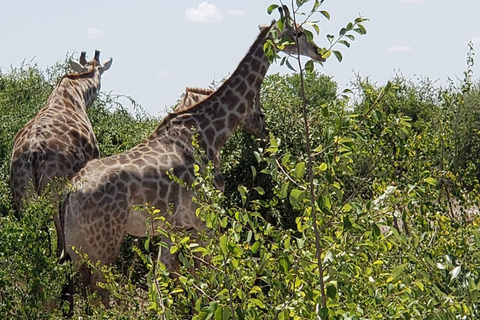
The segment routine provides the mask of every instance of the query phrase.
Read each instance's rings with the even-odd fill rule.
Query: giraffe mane
[[[186,90],[185,94],[189,92],[189,91],[192,92],[200,94],[209,95],[216,91],[215,90],[203,88],[193,87],[187,87]]]
[[[94,72],[95,71],[95,67],[99,65],[99,64],[97,61],[93,60],[92,61],[88,63],[91,65],[89,69],[89,70],[86,71],[81,73],[68,73],[63,76],[71,79],[79,78],[90,74]]]
[[[260,29],[260,32],[257,38],[251,46],[244,57],[239,63],[237,67],[230,77],[221,85],[219,89],[210,94],[208,98],[188,108],[168,113],[162,120],[155,130],[152,134],[158,136],[158,134],[164,132],[168,132],[170,126],[170,122],[177,117],[184,114],[189,113],[193,113],[197,112],[203,108],[203,103],[209,103],[208,100],[217,95],[220,90],[223,86],[230,86],[230,79],[234,78],[236,74],[240,72],[238,66],[244,63],[244,61],[249,55],[253,53],[252,51],[256,49],[256,45],[258,41],[261,41],[267,37],[269,33],[276,21],[274,19],[268,27],[264,27]],[[201,91],[206,89],[198,88],[191,88],[187,87],[186,92],[191,89]]]

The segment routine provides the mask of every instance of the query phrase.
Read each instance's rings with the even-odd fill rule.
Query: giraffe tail
[[[47,157],[47,154],[42,149],[38,149],[40,150],[33,151],[30,155],[29,159],[32,166],[33,180],[33,186],[36,193],[39,194],[43,191],[44,185],[44,176],[42,168],[43,168]]]
[[[57,233],[57,248],[56,252],[60,263],[62,263],[71,259],[66,250],[65,235],[64,227],[65,225],[65,216],[67,208],[68,208],[69,196],[67,195],[64,200],[60,202],[58,213],[54,215],[54,221]]]

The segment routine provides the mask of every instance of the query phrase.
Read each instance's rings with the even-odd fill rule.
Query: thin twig
[[[315,201],[314,185],[313,164],[312,165],[313,160],[310,145],[310,136],[308,119],[307,114],[307,105],[305,89],[303,69],[301,63],[300,52],[300,48],[297,44],[297,59],[299,70],[301,92],[302,94],[302,110],[305,132],[307,159],[309,182],[309,188],[311,208],[311,213],[313,221],[313,226],[315,238],[316,255],[319,274],[320,289],[322,300],[322,307],[326,308],[327,304],[323,274],[324,269],[322,259],[322,248],[320,242],[320,235],[317,224],[317,215]],[[297,27],[295,14],[293,14],[293,20],[295,28]],[[296,34],[296,43],[298,44],[297,31]],[[293,4],[293,0],[292,1],[292,8],[294,8]]]

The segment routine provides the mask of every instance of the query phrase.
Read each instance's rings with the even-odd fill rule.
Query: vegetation
[[[242,132],[238,131],[222,150],[222,168],[226,181],[226,191],[223,195],[211,187],[211,174],[197,175],[199,214],[207,223],[214,236],[202,236],[201,246],[184,233],[166,235],[176,244],[169,250],[178,254],[184,265],[176,282],[169,278],[169,271],[157,260],[158,250],[165,250],[161,239],[127,239],[116,266],[105,270],[114,300],[109,310],[93,302],[94,295],[76,296],[74,318],[157,319],[470,319],[480,317],[480,219],[478,215],[480,167],[479,159],[480,84],[472,81],[473,50],[470,46],[464,80],[441,89],[427,79],[415,82],[398,76],[381,87],[359,77],[352,83],[351,92],[339,92],[334,80],[314,71],[310,62],[300,66],[294,56],[282,62],[300,71],[292,75],[270,75],[265,80],[261,96],[270,136],[267,142],[256,140]],[[0,319],[63,318],[61,307],[48,312],[48,306],[55,303],[71,266],[59,263],[51,252],[56,238],[51,216],[57,207],[40,196],[29,205],[22,220],[13,218],[7,179],[13,136],[43,104],[66,64],[62,63],[44,71],[33,65],[23,65],[0,75]],[[121,152],[139,143],[159,122],[139,111],[131,116],[119,102],[119,98],[107,93],[101,95],[89,113],[103,156]],[[360,19],[340,31],[338,39],[328,36],[332,44],[354,39],[352,32],[365,33]],[[190,272],[194,254],[208,261],[194,273]],[[341,59],[341,53],[327,47],[337,59]]]

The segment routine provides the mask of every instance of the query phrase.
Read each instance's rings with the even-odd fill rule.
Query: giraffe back
[[[96,97],[100,88],[100,77],[102,65],[98,62],[98,55],[92,62],[82,64],[82,73],[64,75],[50,95],[45,106],[15,135],[10,167],[10,181],[15,211],[19,214],[22,207],[22,201],[29,196],[28,192],[30,183],[33,185],[32,194],[42,194],[48,182],[58,179],[58,186],[64,184],[59,180],[70,179],[90,160],[99,157],[99,150],[92,126],[87,115],[87,110],[91,105]]]

